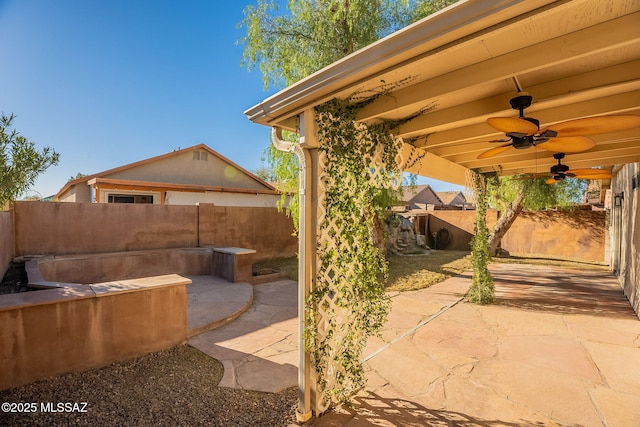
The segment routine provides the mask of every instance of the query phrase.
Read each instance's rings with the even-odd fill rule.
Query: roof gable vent
[[[193,152],[193,160],[207,161],[208,159],[208,153],[205,151],[197,151],[197,150]]]

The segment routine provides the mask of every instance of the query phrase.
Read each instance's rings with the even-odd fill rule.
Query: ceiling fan
[[[614,115],[583,118],[561,122],[540,130],[539,123],[537,119],[524,116],[524,110],[530,106],[533,98],[527,92],[519,92],[517,96],[509,101],[513,109],[519,110],[519,117],[492,117],[487,120],[487,124],[504,133],[509,138],[489,141],[507,143],[483,152],[477,157],[483,159],[495,156],[512,148],[519,149],[526,149],[534,146],[549,151],[555,152],[572,153],[586,151],[595,146],[595,141],[585,136],[622,130],[640,126],[640,116],[634,115]]]
[[[549,177],[545,182],[548,184],[554,184],[567,178],[588,179],[586,180],[597,179],[609,179],[615,177],[612,173],[603,169],[588,168],[578,169],[571,169],[566,165],[561,163],[561,160],[565,157],[565,153],[556,153],[552,156],[558,161],[557,165],[552,166],[549,173],[527,174],[527,178]]]

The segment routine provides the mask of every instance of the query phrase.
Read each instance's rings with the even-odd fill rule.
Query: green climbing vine
[[[471,256],[473,269],[472,283],[467,294],[468,299],[473,303],[488,304],[493,303],[495,299],[494,283],[488,268],[490,257],[488,242],[489,242],[489,231],[486,221],[486,214],[488,205],[487,176],[484,174],[472,172],[473,188],[475,192],[476,204],[476,213],[474,229],[474,236],[471,241],[471,248],[472,252]]]
[[[386,320],[391,304],[384,288],[388,267],[383,253],[375,241],[374,228],[378,213],[375,207],[382,188],[397,187],[402,176],[395,159],[403,143],[391,135],[384,125],[368,126],[354,122],[356,108],[344,102],[332,101],[317,109],[319,152],[322,164],[320,182],[322,196],[319,201],[321,212],[317,252],[319,264],[315,289],[307,300],[305,342],[317,375],[318,383],[327,398],[334,402],[348,401],[355,392],[364,386],[364,375],[362,365],[362,352],[368,337],[379,332]]]

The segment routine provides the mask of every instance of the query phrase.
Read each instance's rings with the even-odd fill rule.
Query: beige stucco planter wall
[[[187,336],[187,300],[186,285],[191,281],[176,274],[88,285],[68,285],[64,287],[2,296],[0,302],[0,389],[10,388],[60,374],[94,368],[174,346],[185,341]]]

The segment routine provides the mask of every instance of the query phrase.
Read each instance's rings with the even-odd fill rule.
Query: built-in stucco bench
[[[212,268],[212,275],[219,277],[234,283],[239,282],[247,282],[251,283],[253,278],[252,273],[253,255],[257,250],[234,247],[224,247],[206,246],[213,251]]]
[[[166,274],[199,275],[213,275],[233,283],[240,282],[253,283],[252,264],[256,250],[236,247],[206,245],[201,247],[146,250],[107,253],[77,254],[55,256],[43,255],[32,255],[20,257],[25,264],[30,286],[45,288],[79,284],[86,284],[154,276]]]
[[[20,257],[24,260],[30,287],[42,286],[50,286],[50,282],[58,282],[82,284],[88,284],[156,276],[167,274],[194,275],[211,275],[212,255],[211,248],[178,248],[99,253],[72,254],[62,255],[32,255]]]
[[[39,268],[38,263],[39,255],[34,257],[24,257],[25,265],[25,270],[27,274],[29,287],[41,289],[64,288],[72,288],[81,289],[86,285],[71,283],[67,283],[48,281],[44,278]]]

